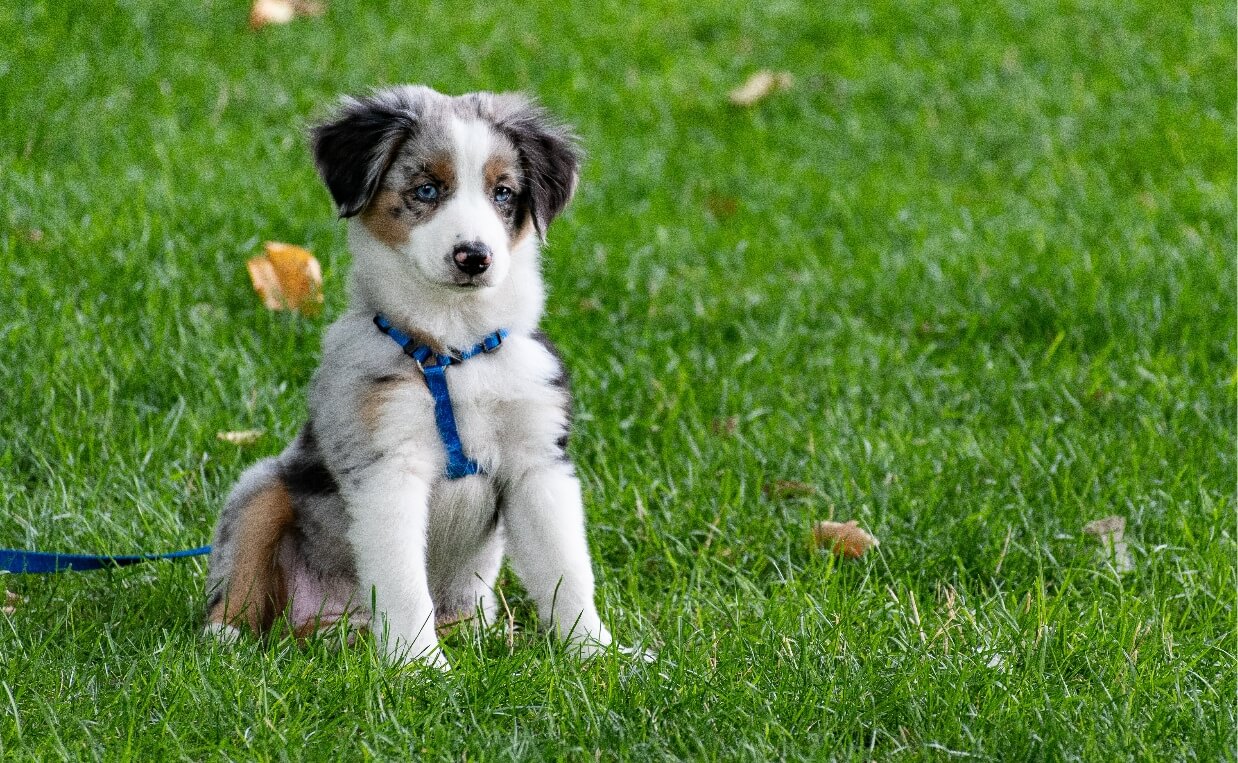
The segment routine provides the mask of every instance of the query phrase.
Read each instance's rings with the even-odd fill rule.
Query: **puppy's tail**
[[[286,606],[288,595],[286,575],[277,557],[280,542],[293,523],[293,506],[289,491],[281,476],[277,459],[267,459],[251,467],[241,478],[229,499],[217,525],[208,571],[207,631],[227,637],[233,636],[237,627],[243,624],[256,634],[265,633]]]

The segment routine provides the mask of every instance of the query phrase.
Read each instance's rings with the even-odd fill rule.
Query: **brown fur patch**
[[[243,509],[236,541],[237,546],[231,576],[225,586],[224,598],[208,614],[208,622],[235,626],[243,622],[256,634],[264,633],[287,605],[287,588],[283,571],[276,562],[276,551],[280,540],[293,520],[291,497],[283,483],[277,481],[256,494]]]
[[[380,427],[383,410],[389,402],[398,387],[409,382],[411,377],[386,377],[377,380],[361,395],[360,418],[364,426],[372,433],[376,432]]]
[[[402,245],[408,241],[414,221],[414,214],[410,211],[399,193],[388,188],[379,192],[361,214],[360,219],[377,239],[387,245],[394,248]]]
[[[483,168],[484,187],[489,191],[501,182],[518,192],[520,188],[520,174],[518,158],[514,151],[508,152],[496,152],[488,158]]]
[[[451,189],[456,188],[456,170],[452,156],[448,153],[442,153],[434,156],[425,162],[425,173],[438,182],[440,188]]]
[[[532,215],[530,214],[524,216],[522,221],[517,229],[510,235],[509,244],[510,248],[514,250],[518,247],[531,235],[535,234],[535,228]]]

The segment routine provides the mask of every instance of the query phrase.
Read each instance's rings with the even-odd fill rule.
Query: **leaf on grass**
[[[251,28],[258,29],[270,25],[286,24],[292,21],[296,14],[296,10],[293,3],[288,0],[255,0],[251,8],[249,20]]]
[[[731,103],[738,106],[751,106],[778,90],[783,90],[791,88],[794,82],[794,76],[787,72],[774,72],[767,70],[761,70],[751,75],[740,87],[731,91],[729,95]]]
[[[855,519],[844,523],[828,521],[822,521],[815,524],[812,529],[813,538],[817,548],[828,548],[833,554],[855,559],[863,555],[868,549],[879,545],[879,541],[859,526]]]
[[[264,430],[252,429],[250,430],[222,431],[217,433],[217,439],[241,446],[249,445],[254,443],[263,436]]]
[[[249,20],[252,29],[259,29],[268,25],[280,25],[289,23],[297,16],[322,16],[325,12],[325,4],[316,0],[255,0],[252,6]]]
[[[1102,563],[1112,563],[1115,570],[1120,573],[1126,573],[1134,570],[1134,564],[1124,539],[1125,517],[1114,515],[1090,522],[1083,527],[1083,532],[1097,538],[1101,545]]]
[[[729,218],[737,213],[739,206],[738,200],[734,196],[720,195],[709,195],[705,201],[706,206],[712,215],[717,219]]]
[[[310,316],[316,315],[320,312],[323,300],[321,267],[312,254],[303,248],[281,242],[265,242],[264,246],[266,255],[249,259],[247,266],[253,286],[267,308],[273,310],[293,309]]]
[[[733,415],[722,418],[716,418],[712,419],[709,425],[710,431],[717,435],[730,436],[734,435],[737,430],[738,424],[738,417]],[[766,494],[769,495],[770,485],[765,486]]]
[[[780,498],[813,496],[817,494],[817,488],[810,484],[793,480],[775,480],[763,485],[763,491],[767,498],[775,499]]]

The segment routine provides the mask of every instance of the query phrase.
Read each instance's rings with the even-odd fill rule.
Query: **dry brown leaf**
[[[738,424],[738,416],[728,416],[724,418],[716,418],[711,421],[709,426],[712,433],[727,436],[733,436],[737,430]],[[768,495],[769,486],[765,486]]]
[[[1116,571],[1120,573],[1130,572],[1134,570],[1134,563],[1124,539],[1125,523],[1125,517],[1114,515],[1090,522],[1083,527],[1083,532],[1097,538],[1101,545],[1102,563],[1112,563]]]
[[[729,218],[737,213],[739,206],[739,202],[735,197],[723,195],[711,195],[706,198],[705,202],[706,206],[712,215],[718,219]]]
[[[286,24],[292,21],[296,14],[296,8],[290,0],[255,0],[251,8],[249,20],[251,28],[258,29],[268,25]]]
[[[249,21],[252,29],[259,29],[268,25],[280,25],[289,23],[297,16],[322,16],[325,12],[325,3],[317,0],[254,0],[251,10]]]
[[[855,519],[844,523],[828,521],[822,521],[815,524],[812,529],[813,540],[818,548],[827,548],[835,554],[854,559],[860,557],[870,548],[879,545],[879,541],[859,526]]]
[[[789,89],[794,84],[794,76],[787,72],[774,72],[767,70],[761,70],[751,75],[740,87],[731,91],[729,95],[731,103],[738,106],[750,106],[765,98],[777,90]]]
[[[804,497],[818,494],[816,487],[810,484],[793,480],[775,480],[763,485],[763,491],[767,498]]]
[[[323,303],[321,266],[310,252],[300,247],[280,242],[264,242],[265,256],[252,258],[246,263],[255,291],[259,294],[267,308],[273,310],[293,309],[310,316],[318,314]]]
[[[222,431],[217,433],[217,438],[220,440],[243,446],[253,444],[265,434],[263,430],[252,429],[250,430]]]

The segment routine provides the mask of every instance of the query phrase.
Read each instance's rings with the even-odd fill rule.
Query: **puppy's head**
[[[501,284],[529,241],[541,238],[552,219],[562,211],[575,191],[580,154],[569,131],[523,95],[479,93],[450,98],[425,87],[397,87],[358,99],[346,98],[333,118],[312,129],[312,146],[318,169],[343,218],[356,217],[396,263],[423,283],[464,293]]]

